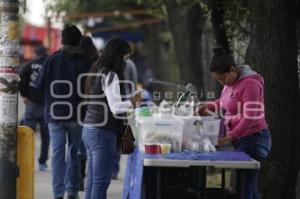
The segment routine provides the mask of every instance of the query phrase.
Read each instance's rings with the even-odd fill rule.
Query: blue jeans
[[[41,105],[33,103],[26,105],[25,109],[25,113],[24,117],[23,124],[31,128],[35,131],[38,124],[40,125],[41,145],[41,147],[40,156],[38,160],[40,164],[45,164],[48,158],[49,142],[50,142],[49,133],[47,125],[44,121],[43,115],[44,109],[45,108]]]
[[[82,131],[82,127],[78,123],[74,122],[54,122],[48,124],[51,139],[51,143],[53,152],[52,163],[52,184],[54,196],[56,198],[64,196],[65,190],[69,196],[76,196],[79,190],[80,180],[80,163],[78,153],[80,149]],[[67,159],[65,154],[66,150],[66,145],[68,142]]]
[[[238,150],[242,151],[249,155],[252,158],[260,162],[261,163],[265,160],[271,148],[271,136],[269,130],[265,129],[260,132],[253,135],[247,136],[242,138],[238,140],[233,143],[235,149]],[[240,178],[241,180],[242,171],[245,176],[245,192],[246,199],[259,199],[261,198],[257,188],[257,183],[259,174],[259,170],[237,170],[237,189],[239,192],[241,183]]]
[[[81,179],[83,180],[86,176],[86,161],[87,159],[86,148],[83,142],[83,140],[80,145],[79,158],[80,156],[81,173],[80,171],[81,175]]]
[[[113,172],[112,176],[117,178],[118,174],[120,170],[120,164],[121,156],[120,151],[116,150],[116,152],[114,156],[114,159]]]
[[[117,140],[117,133],[101,128],[87,127],[87,126],[83,128],[83,140],[85,145],[87,149],[88,167],[87,177],[86,192],[85,199],[106,199],[106,193],[111,181],[113,166],[115,159],[114,157],[116,153],[117,148],[116,144]]]

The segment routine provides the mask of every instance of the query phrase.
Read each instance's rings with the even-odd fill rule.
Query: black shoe
[[[84,178],[82,178],[80,184],[80,191],[84,191],[84,186],[85,182],[84,184]]]
[[[112,177],[113,180],[118,180],[118,174],[113,174]]]
[[[63,197],[57,197],[59,198],[54,198],[57,199],[63,199]]]

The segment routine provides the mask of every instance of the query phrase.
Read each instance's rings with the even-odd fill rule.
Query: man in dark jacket
[[[26,63],[22,66],[19,74],[21,80],[19,83],[19,89],[20,93],[23,98],[25,106],[25,113],[23,121],[23,124],[30,127],[35,131],[38,124],[40,125],[41,143],[41,150],[39,160],[39,170],[43,171],[47,169],[47,165],[46,162],[48,158],[49,142],[49,134],[47,125],[44,121],[43,114],[44,105],[43,107],[43,97],[41,92],[34,86],[34,82],[36,81],[37,77],[42,66],[47,57],[47,50],[44,46],[40,45],[34,48],[35,57],[34,59]]]
[[[44,64],[35,85],[40,89],[44,91],[45,103],[45,109],[44,116],[48,125],[53,153],[52,162],[52,184],[54,197],[58,199],[62,199],[66,191],[69,199],[74,199],[78,197],[80,178],[80,167],[78,153],[81,142],[81,133],[82,129],[78,122],[81,116],[77,110],[82,99],[77,90],[77,85],[81,85],[82,81],[78,83],[80,74],[89,72],[90,66],[89,62],[80,51],[76,47],[79,43],[82,35],[79,29],[73,25],[65,25],[62,31],[62,43],[63,47],[48,58]],[[65,147],[68,142],[67,158],[65,161]]]

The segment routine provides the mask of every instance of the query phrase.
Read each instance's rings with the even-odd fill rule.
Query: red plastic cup
[[[159,154],[161,153],[161,149],[159,144],[144,144],[145,148],[145,153],[150,154]]]

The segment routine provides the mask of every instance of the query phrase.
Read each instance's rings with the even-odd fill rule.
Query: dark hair
[[[68,45],[76,47],[79,43],[82,37],[81,31],[74,25],[70,24],[65,24],[61,33],[62,38],[61,43],[63,45]]]
[[[233,59],[231,55],[225,52],[226,51],[222,48],[214,48],[213,51],[214,55],[210,63],[210,72],[214,72],[219,73],[221,74],[230,72],[231,68],[231,66],[236,66],[236,64]]]
[[[96,62],[93,66],[90,71],[90,73],[97,73],[102,72],[100,73],[108,74],[108,72],[115,72],[118,76],[120,80],[124,80],[124,70],[126,63],[124,60],[124,55],[131,53],[131,49],[130,46],[125,40],[121,39],[111,39],[106,45],[102,53]],[[87,78],[85,86],[85,92],[86,94],[90,94],[90,90],[93,83],[96,77],[93,75],[91,75],[87,77]],[[111,81],[108,83],[111,83],[112,79]]]
[[[42,45],[38,45],[34,47],[34,52],[36,55],[37,56],[41,57],[49,55],[48,54],[47,48]]]
[[[79,44],[78,43],[78,47],[84,56],[86,56],[91,64],[95,63],[99,56],[98,52],[91,38],[92,37],[86,36],[82,36],[82,37]]]

